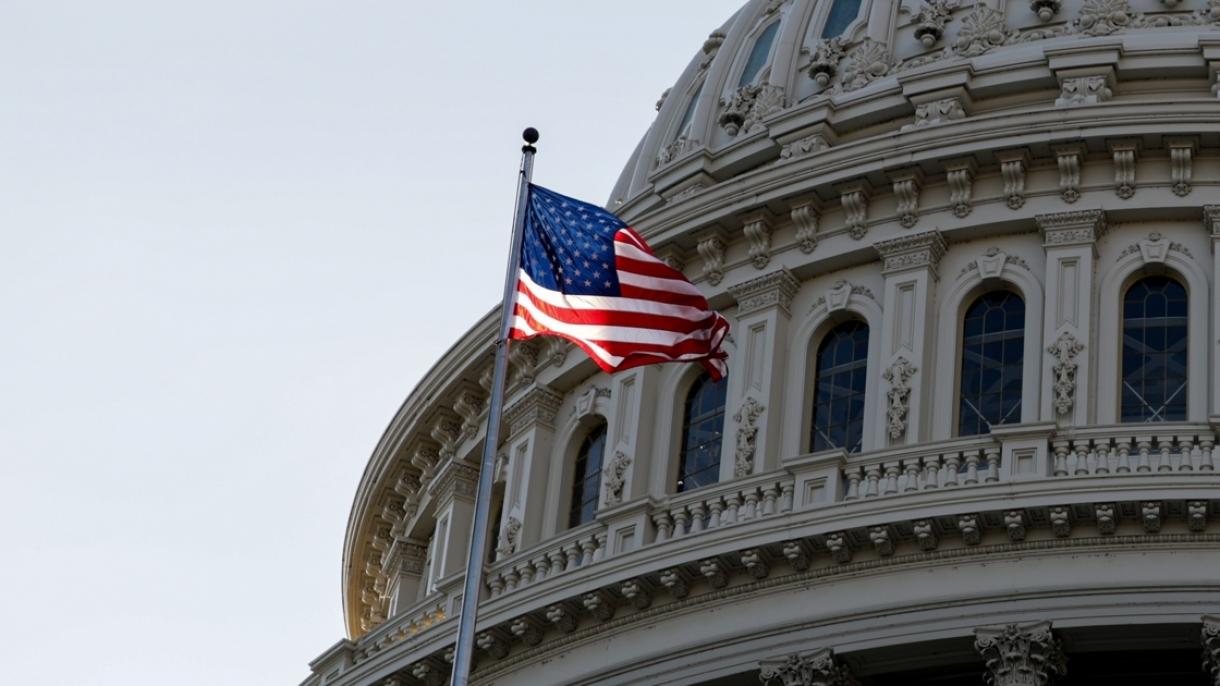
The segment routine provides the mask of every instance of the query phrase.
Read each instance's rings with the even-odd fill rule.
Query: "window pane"
[[[1187,355],[1187,292],[1180,283],[1166,276],[1158,275],[1143,278],[1128,289],[1123,301],[1121,421],[1127,422],[1181,421],[1186,419]]]
[[[768,63],[772,46],[779,27],[780,22],[776,21],[766,28],[756,41],[738,83],[738,87],[753,84],[762,70]]]
[[[861,449],[868,340],[868,326],[859,321],[851,321],[835,326],[819,344],[815,359],[814,400],[810,445],[813,452],[834,448],[844,448],[853,453]]]
[[[832,38],[841,35],[856,18],[860,10],[861,0],[834,0],[822,32],[822,38]]]
[[[682,439],[676,490],[680,492],[715,483],[718,479],[724,417],[725,396],[728,381],[712,382],[709,376],[703,375],[690,389],[685,402]]]
[[[596,428],[587,435],[578,451],[574,467],[568,523],[569,527],[575,527],[592,520],[595,514],[600,490],[600,478],[606,438],[606,429],[604,424]]]
[[[694,112],[700,96],[702,88],[702,83],[695,91],[687,105],[677,133],[674,139],[686,137],[689,135]]]
[[[1020,297],[1008,291],[995,291],[981,296],[970,305],[964,316],[959,396],[958,435],[973,435],[990,432],[992,426],[1020,422],[1020,411],[1024,346],[1025,304]]]

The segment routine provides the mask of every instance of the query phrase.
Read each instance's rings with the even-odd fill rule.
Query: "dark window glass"
[[[679,493],[716,483],[719,477],[720,460],[727,381],[714,382],[704,374],[690,389],[685,402],[682,440],[676,489]]]
[[[1182,421],[1186,420],[1187,386],[1187,292],[1181,284],[1167,276],[1149,276],[1133,284],[1126,293],[1123,306],[1124,317],[1123,324],[1121,415],[1123,422]]]
[[[738,87],[749,85],[754,83],[759,74],[769,61],[771,48],[779,28],[779,22],[777,21],[769,25],[756,40],[738,83]]]
[[[686,137],[690,132],[694,112],[700,97],[702,88],[702,84],[699,85],[689,101],[678,129],[675,139]]]
[[[582,443],[578,452],[574,470],[568,523],[569,527],[575,527],[592,520],[596,511],[600,488],[600,480],[606,437],[606,428],[604,424],[589,433]]]
[[[862,0],[834,0],[822,32],[822,38],[833,38],[841,35],[858,16]]]
[[[844,448],[851,452],[858,452],[861,448],[863,425],[867,354],[869,330],[867,325],[859,321],[851,321],[840,324],[831,330],[819,345],[816,356],[811,442],[811,450],[815,452],[832,448]]]
[[[1024,343],[1025,303],[1019,296],[1007,291],[994,291],[978,297],[967,310],[963,324],[963,332],[959,403],[959,435],[968,436],[989,433],[992,426],[1020,422]]]

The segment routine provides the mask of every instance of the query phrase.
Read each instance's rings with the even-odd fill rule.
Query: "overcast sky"
[[[499,296],[523,126],[542,130],[535,179],[560,191],[602,204],[632,149],[655,115],[652,104],[741,0],[651,0],[516,2],[237,0],[0,0],[0,545],[0,681],[15,684],[227,686],[296,684],[308,674],[307,663],[342,636],[340,565],[343,531],[359,475],[389,418],[424,372]]]

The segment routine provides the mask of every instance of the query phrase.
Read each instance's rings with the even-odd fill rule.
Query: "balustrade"
[[[1179,473],[1220,471],[1220,457],[1215,450],[1215,433],[1206,425],[1156,424],[1133,426],[1102,427],[1080,431],[1070,435],[1057,437],[1051,441],[1052,477],[1139,473]]]
[[[540,545],[497,562],[487,571],[485,577],[492,599],[541,581],[594,564],[604,558],[606,547],[606,526],[597,522],[593,522],[571,530],[561,537],[549,540]]]
[[[651,513],[651,520],[655,528],[655,542],[659,543],[789,511],[793,507],[794,477],[786,472],[780,472],[702,489],[674,497]]]
[[[998,481],[1002,449],[993,439],[988,438],[965,444],[959,441],[940,446],[934,445],[910,449],[907,455],[890,453],[881,457],[854,460],[842,469],[842,475],[845,486],[843,500],[853,500],[889,496],[905,493],[978,484]]]

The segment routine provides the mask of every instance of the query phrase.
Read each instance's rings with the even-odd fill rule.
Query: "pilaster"
[[[652,444],[654,420],[659,410],[657,392],[661,370],[656,366],[644,366],[616,374],[611,377],[613,384],[609,405],[612,409],[608,416],[608,438],[601,479],[600,509],[615,506],[639,497],[646,492],[649,471],[646,458],[651,457],[649,448]]]
[[[389,577],[388,592],[390,599],[390,616],[396,615],[399,610],[411,606],[416,601],[423,579],[427,548],[425,543],[418,541],[396,540],[388,552],[382,571]]]
[[[1213,686],[1220,686],[1220,616],[1204,615],[1202,619],[1202,627],[1201,638],[1203,649],[1203,667],[1210,678]]]
[[[465,570],[465,559],[472,530],[475,498],[478,476],[477,470],[463,463],[451,461],[443,466],[428,489],[436,504],[434,511],[436,521],[433,542],[433,555],[431,575],[434,580]]]
[[[563,463],[564,455],[557,455],[554,448],[555,418],[563,397],[544,386],[533,386],[505,411],[505,422],[510,430],[507,445],[508,463],[500,531],[496,533],[499,540],[512,540],[516,550],[527,547],[556,533],[559,520],[559,497],[547,497],[548,491],[557,495],[563,491],[559,481],[570,466]]]
[[[1203,221],[1212,239],[1213,271],[1212,284],[1220,283],[1215,279],[1220,278],[1220,205],[1204,205],[1203,210]],[[1211,406],[1208,411],[1210,415],[1220,414],[1220,365],[1214,362],[1211,366],[1212,370]],[[1209,344],[1212,348],[1210,357],[1214,361],[1220,361],[1220,338],[1211,334]],[[1220,297],[1212,297],[1212,321],[1214,327],[1220,320]]]
[[[887,445],[912,444],[927,440],[930,434],[932,353],[935,347],[932,307],[938,278],[938,264],[946,249],[946,242],[937,230],[879,242],[874,246],[883,261],[884,282],[881,369],[869,375],[875,385],[873,393],[884,400],[886,411],[879,414],[883,434],[888,438]]]
[[[740,342],[738,354],[732,359],[726,407],[725,433],[727,453],[721,464],[721,481],[775,468],[779,463],[782,417],[782,403],[791,302],[799,288],[799,280],[782,268],[728,289],[737,302],[735,335]]]
[[[1051,392],[1043,394],[1039,401],[1039,420],[1054,421],[1061,426],[1086,425],[1096,413],[1096,408],[1090,400],[1097,362],[1094,352],[1094,314],[1092,310],[1096,253],[1096,242],[1106,231],[1105,215],[1101,210],[1083,210],[1040,215],[1035,218],[1042,234],[1046,261],[1046,296],[1043,331],[1043,378]]]

